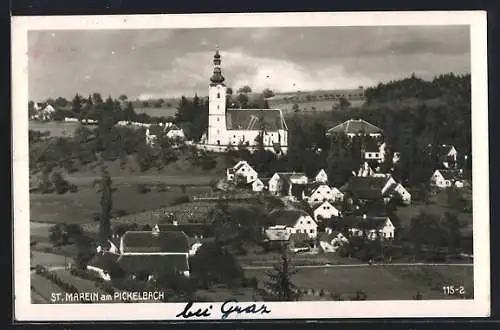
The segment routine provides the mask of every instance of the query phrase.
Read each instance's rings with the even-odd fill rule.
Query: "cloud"
[[[77,92],[84,94],[95,92],[113,95],[126,94],[132,98],[142,95],[156,95],[162,97],[199,94],[205,96],[212,71],[212,58],[216,43],[221,47],[223,71],[228,85],[237,89],[243,85],[250,85],[256,92],[266,88],[284,91],[335,88],[348,88],[360,85],[367,86],[415,73],[429,79],[434,75],[451,71],[461,73],[470,72],[470,40],[468,27],[458,26],[440,26],[436,27],[319,27],[192,29],[59,31],[38,31],[29,33],[29,88],[30,98],[39,99],[58,96],[71,97]]]

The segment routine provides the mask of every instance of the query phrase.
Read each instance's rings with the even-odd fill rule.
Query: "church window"
[[[219,116],[218,118],[217,116],[217,122],[221,121],[220,120]]]
[[[217,93],[217,98],[220,98],[220,93]]]
[[[219,105],[217,105],[217,109],[221,108],[219,106]]]
[[[220,145],[220,140],[217,140],[217,145]]]
[[[218,134],[220,134],[220,130],[218,128],[217,133]]]

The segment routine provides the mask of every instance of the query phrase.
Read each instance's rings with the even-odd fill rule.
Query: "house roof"
[[[324,206],[325,204],[330,206],[331,207],[335,209],[338,209],[330,203],[331,202],[325,201],[317,205],[314,209],[314,210],[318,210],[317,209]]]
[[[303,210],[297,209],[274,209],[267,215],[273,224],[278,225],[285,225],[289,227],[293,227],[296,223],[299,218],[303,216],[309,216],[309,214]]]
[[[290,235],[289,240],[293,242],[306,242],[311,240],[311,239],[308,234],[304,233],[293,233],[291,234]]]
[[[368,216],[364,220],[362,215],[346,215],[343,219],[344,222],[348,224],[350,228],[366,229],[370,230],[371,229],[382,229],[385,225],[388,217],[382,216]]]
[[[212,225],[208,224],[196,223],[184,223],[176,225],[172,224],[157,224],[158,228],[160,232],[177,231],[183,232],[189,237],[204,235],[202,236],[207,237],[213,236],[213,229]]]
[[[310,196],[315,190],[321,186],[329,186],[324,183],[320,182],[313,182],[304,185],[304,191],[307,196]]]
[[[226,114],[226,124],[228,130],[261,130],[262,123],[266,131],[286,130],[287,128],[281,110],[275,109],[227,109]]]
[[[377,198],[383,197],[382,190],[386,184],[389,179],[388,177],[374,177],[352,176],[349,180],[342,188],[343,191],[351,193],[354,198],[368,199]]]
[[[189,244],[187,236],[181,231],[160,231],[159,233],[155,233],[152,231],[128,231],[122,236],[123,248],[123,253],[131,252],[154,253],[162,252],[165,253],[187,253],[189,250]]]
[[[338,231],[332,231],[331,233],[323,232],[319,232],[318,235],[318,239],[321,241],[330,243],[333,239],[337,238],[338,234],[342,234]]]
[[[245,161],[239,161],[233,168],[235,172],[237,171],[244,166],[248,166],[252,167]]]
[[[281,179],[285,181],[290,182],[293,180],[298,180],[304,178],[304,177],[306,178],[308,177],[304,174],[306,173],[298,172],[278,172],[276,173],[280,178]]]
[[[150,274],[166,272],[180,272],[189,270],[188,255],[177,255],[167,254],[165,255],[121,255],[117,261],[120,268],[129,274],[136,274],[140,273],[145,274]]]
[[[117,260],[118,260],[120,256],[118,254],[107,252],[96,253],[88,263],[89,266],[91,266],[99,268],[104,270],[110,272],[114,270],[119,269],[119,266],[117,264]]]
[[[463,178],[463,174],[459,171],[461,170],[446,170],[440,169],[439,171],[445,180],[455,181],[462,180]]]
[[[151,124],[153,125],[150,125],[148,129],[149,129],[149,133],[150,135],[154,135],[156,136],[162,134],[164,132],[164,128],[159,125],[155,124]]]
[[[334,134],[338,133],[353,134],[377,134],[375,133],[382,134],[383,130],[372,124],[362,119],[350,119],[328,130],[326,134]]]

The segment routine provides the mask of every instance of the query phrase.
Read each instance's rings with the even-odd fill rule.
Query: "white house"
[[[430,181],[430,185],[434,187],[441,188],[453,187],[460,188],[464,187],[463,174],[463,169],[456,170],[440,169],[435,171],[431,177]]]
[[[43,106],[39,104],[35,104],[35,112],[31,117],[31,119],[38,120],[49,120],[53,117],[52,116],[55,111],[54,107],[52,105],[48,104],[44,107]]]
[[[299,233],[303,233],[308,235],[312,239],[317,238],[317,224],[315,220],[308,214],[305,211],[297,209],[275,209],[268,214],[270,220],[272,221],[273,225],[268,227],[267,230],[279,230],[286,231],[287,234]]]
[[[352,236],[363,236],[363,232],[365,232],[366,237],[368,240],[372,240],[381,239],[390,240],[394,239],[395,228],[392,222],[389,217],[369,217],[365,214],[361,216],[351,216],[345,217],[348,219],[349,227],[349,234]]]
[[[334,216],[336,217],[340,215],[340,214],[339,210],[332,205],[327,201],[325,201],[320,205],[315,208],[313,212],[314,218],[316,221],[320,221],[323,219],[329,219]]]
[[[168,124],[172,124],[166,126],[166,134],[167,138],[172,139],[179,139],[183,140],[185,139],[185,135],[184,130],[171,123],[166,123]]]
[[[381,143],[381,144],[375,141],[370,139],[371,140],[368,140],[365,146],[364,153],[364,159],[368,161],[375,161],[379,163],[383,162],[385,158],[386,150],[386,144],[385,142]]]
[[[270,179],[268,184],[269,192],[275,195],[288,196],[292,195],[291,191],[292,185],[297,184],[307,184],[309,180],[307,176],[303,173],[289,172],[276,172]]]
[[[321,248],[324,252],[336,252],[340,247],[349,242],[347,238],[343,234],[338,231],[334,231],[327,227],[326,231],[319,234],[319,244]]]
[[[332,201],[332,202],[336,200],[335,195],[331,187],[325,184],[318,183],[314,183],[304,189],[304,199],[311,205],[319,204],[325,201]]]
[[[328,181],[328,177],[326,171],[323,169],[321,169],[315,177],[314,180],[316,182],[327,183]]]
[[[226,169],[227,180],[228,182],[232,182],[236,180],[238,176],[244,178],[245,183],[251,183],[258,179],[258,174],[247,162],[242,160],[238,162],[234,167]]]
[[[406,204],[410,204],[411,202],[411,195],[405,187],[400,183],[399,183],[392,189],[394,189],[394,193],[398,195],[401,199],[402,202]]]
[[[258,192],[262,191],[265,187],[264,183],[258,178],[256,180],[252,182],[252,191],[257,192]]]

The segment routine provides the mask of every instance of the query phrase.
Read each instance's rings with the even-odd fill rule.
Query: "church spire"
[[[221,65],[221,57],[220,55],[218,46],[216,46],[216,51],[214,55],[214,59],[213,61],[214,65],[214,69],[212,77],[210,78],[211,84],[210,83],[211,86],[220,85],[224,85],[223,83],[225,79],[222,75],[221,70],[220,63]]]

